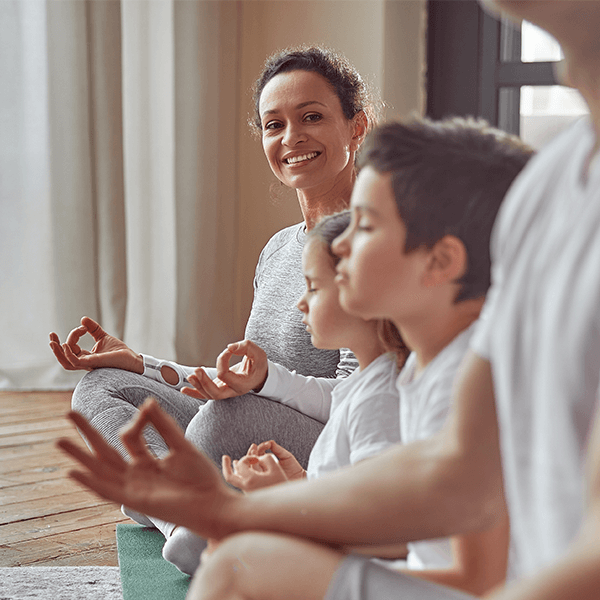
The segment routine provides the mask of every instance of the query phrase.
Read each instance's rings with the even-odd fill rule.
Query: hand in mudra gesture
[[[266,353],[256,344],[248,340],[229,344],[216,360],[217,378],[213,379],[200,367],[192,374],[187,377],[191,386],[184,387],[181,391],[185,394],[200,399],[209,399],[218,400],[230,398],[245,394],[253,391],[258,393],[264,384],[268,374],[268,362]],[[230,367],[230,361],[235,356],[242,357],[242,361]]]
[[[293,480],[306,478],[306,472],[291,452],[279,445],[273,439],[259,444],[252,444],[244,457],[239,460],[232,461],[228,455],[222,456],[222,472],[226,481],[244,492],[248,492]]]
[[[61,344],[60,340],[57,334],[53,332],[49,335],[49,345],[58,361],[65,370],[91,370],[104,367],[118,368],[138,373],[143,373],[143,359],[123,342],[117,338],[108,334],[97,322],[88,317],[82,317],[81,325],[72,330],[67,337],[66,342]],[[91,351],[84,350],[79,345],[79,341],[85,334],[90,334],[96,342]]]
[[[155,400],[149,399],[119,436],[130,456],[129,460],[124,459],[83,416],[75,412],[69,413],[69,417],[89,445],[90,450],[67,438],[60,439],[56,444],[78,463],[77,468],[69,472],[70,477],[104,498],[146,514],[187,527],[202,536],[220,539],[224,534],[222,514],[227,515],[241,495],[227,487],[217,467],[185,438],[184,433],[174,420],[162,411]],[[153,455],[148,448],[144,436],[144,428],[149,425],[153,425],[169,447],[169,453],[161,459]]]

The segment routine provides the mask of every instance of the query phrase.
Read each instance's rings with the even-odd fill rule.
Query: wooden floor
[[[81,439],[64,416],[70,405],[71,392],[0,392],[0,567],[23,566],[77,566],[81,565],[117,566],[115,528],[117,522],[132,522],[123,516],[118,507],[99,499],[67,478],[67,472],[74,464],[54,446],[55,440],[64,436]]]

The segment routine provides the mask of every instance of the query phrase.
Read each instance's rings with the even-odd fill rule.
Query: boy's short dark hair
[[[456,282],[462,285],[455,302],[484,296],[490,285],[491,262],[489,248],[492,226],[501,203],[509,187],[533,154],[533,150],[517,137],[493,128],[483,120],[456,117],[438,121],[417,118],[405,123],[394,122],[382,125],[369,134],[358,159],[359,167],[370,166],[380,173],[390,173],[392,188],[399,214],[407,229],[405,253],[422,247],[431,248],[446,235],[452,235],[461,240],[467,251],[468,263],[466,273]]]

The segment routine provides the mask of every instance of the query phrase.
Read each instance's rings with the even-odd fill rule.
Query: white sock
[[[173,564],[182,572],[189,575],[193,575],[197,569],[200,563],[200,556],[207,544],[206,540],[200,537],[185,527],[178,527],[168,538],[163,547],[162,554],[164,559]]]
[[[126,516],[130,518],[139,524],[151,528],[155,528],[155,526],[149,518],[141,513],[140,513],[123,505],[121,507],[121,512]]]
[[[158,529],[163,535],[167,540],[177,525],[164,521],[163,521],[154,517],[149,517],[122,505],[121,509],[122,513],[143,526]]]

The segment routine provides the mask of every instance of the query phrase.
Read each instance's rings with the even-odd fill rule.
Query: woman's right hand
[[[66,342],[61,344],[58,335],[52,331],[49,336],[49,345],[58,361],[65,370],[91,370],[108,367],[126,370],[142,374],[144,370],[142,357],[129,348],[124,342],[106,333],[97,322],[88,317],[82,317],[80,326],[72,330],[67,337]],[[95,344],[91,351],[84,350],[79,345],[79,340],[88,333],[95,339]]]

